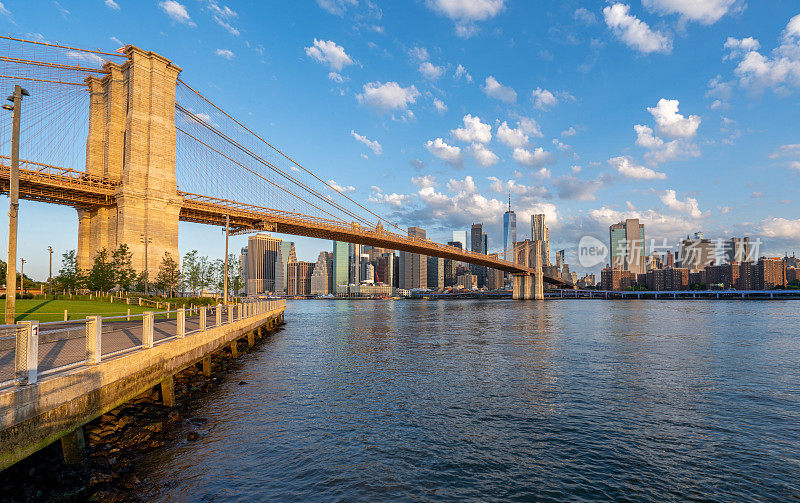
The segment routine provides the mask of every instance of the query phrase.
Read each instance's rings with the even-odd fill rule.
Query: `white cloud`
[[[0,15],[2,15],[10,18],[12,17],[12,13],[4,6],[2,2],[0,2]]]
[[[351,136],[357,141],[363,144],[373,151],[374,154],[378,155],[382,155],[382,147],[379,142],[374,140],[370,140],[364,136],[360,135],[353,130],[351,130]]]
[[[116,37],[113,36],[109,38],[111,41],[123,47],[124,43]]]
[[[411,180],[413,184],[419,188],[430,187],[436,187],[437,185],[434,175],[424,175],[417,177],[412,177]]]
[[[161,9],[175,22],[185,24],[194,28],[196,25],[192,20],[185,7],[185,6],[174,0],[164,0],[158,4]]]
[[[710,106],[711,109],[723,109],[729,106],[729,102],[733,94],[734,82],[725,82],[720,75],[718,75],[711,79],[708,84],[708,89],[705,94],[706,99],[715,99]]]
[[[476,22],[493,18],[504,8],[504,0],[427,0],[426,3],[430,9],[446,16],[455,22],[457,35],[466,38],[474,34],[477,30]]]
[[[575,10],[573,14],[573,18],[578,21],[588,26],[594,25],[598,22],[594,13],[582,7]]]
[[[800,171],[800,162],[798,161],[793,161],[789,163],[788,167],[795,170]]]
[[[684,201],[680,201],[677,197],[676,191],[672,189],[668,189],[659,195],[660,201],[674,211],[685,213],[694,218],[698,218],[702,216],[702,212],[700,211],[697,199],[688,197]]]
[[[573,136],[577,134],[577,130],[572,126],[571,126],[566,130],[562,131],[560,134],[561,137],[569,137]]]
[[[523,132],[521,128],[510,128],[505,120],[497,129],[497,139],[506,145],[513,148],[520,148],[525,146],[529,142],[529,137]]]
[[[344,193],[350,193],[355,191],[355,187],[351,186],[342,186],[338,184],[335,180],[332,179],[327,182],[330,187],[339,192]]]
[[[226,59],[230,60],[234,58],[234,54],[231,50],[227,49],[218,49],[215,51],[216,55],[217,55]]]
[[[328,74],[328,78],[332,81],[338,83],[343,83],[345,79],[339,74],[335,72],[329,72]]]
[[[413,196],[409,195],[393,193],[387,194],[376,192],[369,196],[369,200],[374,203],[378,203],[385,204],[392,207],[401,208],[405,207],[413,201]]]
[[[358,0],[317,0],[317,4],[322,8],[332,14],[339,16],[343,16],[348,6],[354,6],[358,5]]]
[[[409,55],[413,58],[417,59],[420,61],[426,61],[430,58],[428,52],[426,48],[416,46],[409,50]]]
[[[383,111],[396,110],[405,110],[411,103],[415,103],[416,99],[420,94],[417,90],[415,86],[402,87],[396,82],[392,81],[387,83],[373,82],[364,85],[362,93],[356,96],[359,103],[364,104]]]
[[[429,152],[438,158],[454,166],[460,166],[463,162],[463,156],[460,147],[448,145],[442,138],[437,138],[434,140],[429,140],[425,146]]]
[[[488,143],[492,137],[490,124],[482,123],[479,117],[468,114],[462,118],[464,126],[463,128],[458,128],[451,131],[452,135],[463,142],[470,143],[476,142],[481,143]]]
[[[738,0],[642,0],[642,4],[650,10],[663,14],[679,14],[682,20],[693,21],[708,25],[716,22],[735,7]]]
[[[216,0],[209,0],[207,6],[208,10],[212,12],[214,21],[228,31],[232,35],[237,36],[240,34],[239,30],[232,25],[231,21],[239,15],[227,6],[220,7]]]
[[[622,156],[609,159],[607,162],[621,174],[626,177],[630,178],[650,180],[655,179],[666,179],[666,175],[643,166],[637,165],[634,162],[630,157],[625,157]]]
[[[513,88],[503,85],[496,80],[493,76],[488,76],[485,81],[485,84],[482,89],[485,94],[490,97],[508,103],[512,103],[516,101],[517,95]]]
[[[419,65],[419,70],[422,75],[426,78],[431,80],[435,80],[439,78],[443,75],[445,70],[444,67],[434,65],[427,60]]]
[[[341,71],[343,67],[354,64],[353,60],[345,51],[343,47],[330,40],[325,41],[314,38],[313,46],[305,47],[306,54],[320,63],[328,65],[332,70]]]
[[[463,65],[459,64],[458,63],[455,73],[455,77],[458,79],[462,77],[463,76],[467,82],[472,82],[472,77],[467,71]]]
[[[665,135],[674,138],[692,138],[696,133],[701,121],[700,116],[692,115],[686,117],[678,113],[679,100],[669,100],[661,98],[656,107],[648,107],[647,109],[653,116],[660,132]]]
[[[559,140],[555,138],[552,141],[552,143],[558,150],[563,151],[567,151],[573,148],[569,145],[563,143]]]
[[[668,54],[672,49],[672,41],[668,36],[656,30],[651,29],[646,23],[629,14],[629,6],[621,3],[616,3],[610,6],[606,6],[603,10],[604,17],[606,24],[620,40],[628,46],[645,54],[656,52]]]
[[[588,218],[594,222],[584,222],[582,227],[598,227],[607,229],[610,224],[619,222],[629,218],[635,218],[645,225],[648,236],[659,238],[677,238],[690,232],[696,230],[697,221],[667,214],[661,210],[635,211],[637,210],[620,211],[604,206],[597,209],[593,209],[588,212]]]
[[[528,135],[539,137],[543,137],[543,134],[537,122],[532,118],[524,117],[520,117],[518,123],[519,129],[524,133]]]
[[[448,109],[446,105],[445,105],[443,101],[437,98],[434,98],[432,102],[437,111],[441,114],[445,113]]]
[[[585,201],[591,201],[596,199],[596,192],[605,186],[607,181],[603,179],[587,180],[581,179],[571,175],[565,175],[552,181],[557,190],[558,197],[562,199]]]
[[[764,236],[772,238],[786,238],[794,240],[800,240],[800,219],[793,220],[782,218],[770,218],[762,221],[760,227]]]
[[[538,87],[532,91],[532,101],[534,107],[541,110],[545,110],[554,106],[558,103],[558,99],[553,93],[548,90]]]
[[[794,156],[800,156],[800,144],[788,144],[781,146],[775,151],[769,155],[769,159],[776,159],[781,157]]]
[[[473,143],[467,149],[471,156],[483,167],[489,167],[495,164],[499,161],[499,157],[490,150],[484,145],[480,143]]]
[[[105,0],[105,2],[104,2],[106,6],[107,7],[114,10],[120,10],[120,8],[118,4],[113,0]],[[1,3],[0,5],[0,13],[3,13],[4,7],[3,8]]]
[[[540,147],[536,147],[533,152],[522,148],[515,148],[512,155],[514,160],[519,164],[531,167],[538,168],[555,163],[555,157],[550,153],[544,150]]]
[[[729,38],[724,45],[729,52],[725,59],[741,59],[735,71],[742,86],[749,87],[759,91],[768,87],[773,88],[776,92],[785,94],[788,90],[786,86],[800,86],[800,13],[790,19],[781,36],[781,44],[772,51],[772,56],[766,56],[758,52],[759,46],[758,41],[752,38],[739,39]]]

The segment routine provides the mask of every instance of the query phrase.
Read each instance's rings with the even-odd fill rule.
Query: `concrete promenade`
[[[187,318],[185,336],[177,335],[177,320],[159,320],[153,324],[153,347],[142,346],[143,322],[115,320],[102,330],[100,343],[103,355],[99,363],[91,364],[82,361],[64,368],[77,355],[85,360],[90,339],[80,338],[42,343],[39,354],[39,378],[31,384],[11,384],[0,389],[0,471],[61,438],[65,461],[78,462],[83,449],[82,425],[159,385],[165,405],[174,405],[173,375],[194,364],[202,363],[204,373],[209,374],[211,354],[229,347],[236,357],[239,339],[246,339],[250,347],[256,339],[283,322],[285,301],[262,301],[253,303],[244,310],[234,309],[230,318],[226,315],[221,317],[222,325],[214,326],[217,317],[209,317],[205,330],[200,330],[198,317]],[[0,358],[8,359],[7,350],[0,354]],[[48,374],[46,369],[62,368]],[[112,353],[127,348],[132,349],[119,353]],[[10,364],[4,360],[3,369]]]

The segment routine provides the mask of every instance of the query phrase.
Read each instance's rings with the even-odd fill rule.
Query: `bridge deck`
[[[495,254],[487,255],[468,251],[426,240],[389,232],[383,229],[365,227],[340,221],[325,219],[224,199],[178,191],[183,200],[179,220],[206,224],[224,226],[227,215],[234,232],[266,231],[360,244],[450,259],[518,274],[536,274],[533,268],[501,259]],[[20,198],[90,209],[113,204],[121,182],[115,181],[69,169],[27,161],[20,161]],[[8,157],[0,156],[0,191],[7,194],[10,174]],[[550,284],[565,286],[565,281],[543,274],[543,281]]]

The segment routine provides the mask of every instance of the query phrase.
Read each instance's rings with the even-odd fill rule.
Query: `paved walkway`
[[[40,327],[40,339],[47,336],[57,339],[50,342],[40,343],[38,357],[40,373],[56,368],[80,362],[86,358],[85,331],[85,323],[66,322],[57,324],[48,324]],[[140,315],[135,321],[117,320],[103,321],[101,340],[101,349],[103,357],[115,352],[142,345],[142,319]],[[7,387],[14,374],[14,349],[13,348],[0,350],[0,387]],[[154,343],[177,335],[177,321],[172,312],[173,319],[154,319]],[[199,316],[186,316],[186,333],[199,329]],[[213,327],[215,323],[215,314],[206,314],[207,327]],[[223,314],[223,323],[227,322],[227,310]]]

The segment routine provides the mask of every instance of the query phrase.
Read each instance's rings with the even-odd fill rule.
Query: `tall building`
[[[786,270],[784,261],[779,257],[761,257],[758,261],[755,271],[755,289],[760,290],[767,290],[775,288],[777,286],[785,287],[787,283],[786,278]]]
[[[456,285],[457,272],[457,268],[460,262],[455,260],[449,259],[444,259],[444,287],[451,287]],[[446,244],[458,248],[463,249],[461,242],[455,241],[451,241]]]
[[[310,295],[326,295],[331,293],[329,273],[332,261],[330,252],[322,251],[319,255],[314,267],[310,282]]]
[[[504,213],[503,220],[504,231],[503,252],[502,259],[509,261],[513,261],[513,250],[509,250],[517,242],[516,221],[516,214],[511,208],[510,192],[509,194],[509,199],[508,210]]]
[[[335,292],[338,285],[347,285],[349,282],[349,243],[338,241],[333,241],[333,263],[331,273],[331,293]]]
[[[286,293],[288,286],[287,265],[291,262],[297,262],[295,243],[288,241],[282,241],[280,249],[281,257],[281,265],[279,269],[279,273],[281,280],[281,288],[278,292],[276,285],[276,293]]]
[[[247,248],[247,296],[253,296],[263,294],[283,293],[283,283],[281,248],[282,240],[263,233],[249,236]]]
[[[287,265],[287,295],[294,296],[307,296],[311,294],[311,279],[315,264],[310,262],[299,261],[291,262]]]
[[[751,256],[751,252],[750,237],[745,237],[743,238],[732,238],[724,242],[724,255],[726,264],[735,262],[739,263],[744,262],[753,262],[755,258]]]
[[[239,258],[240,291],[236,294],[247,294],[247,247],[242,247]]]
[[[443,289],[445,285],[444,279],[445,271],[444,265],[445,261],[444,258],[427,256],[427,287],[432,290]]]
[[[716,244],[709,239],[704,238],[703,234],[698,232],[694,234],[693,238],[688,237],[681,242],[680,259],[680,267],[689,269],[691,273],[704,271],[707,266],[714,265],[716,261]]]
[[[560,250],[556,252],[556,266],[560,273],[561,272],[565,263],[565,250]]]
[[[458,231],[453,231],[453,237],[452,241],[461,243],[461,250],[468,250],[467,243],[467,231],[460,230]]]
[[[549,231],[546,225],[544,214],[535,214],[531,216],[531,241],[541,241],[541,248],[540,253],[542,257],[542,266],[545,267],[550,265],[550,254]]]
[[[375,273],[375,283],[383,283],[390,286],[395,284],[394,277],[395,263],[396,261],[394,252],[388,252],[379,257],[376,262]]]
[[[631,272],[635,275],[642,274],[646,274],[645,241],[645,233],[644,224],[640,224],[638,219],[627,219],[624,221],[610,226],[610,238],[611,268],[614,270],[619,270]]]
[[[427,256],[419,254],[401,251],[400,254],[400,288],[408,290],[415,289],[423,289],[427,288]],[[409,237],[421,239],[425,240],[426,236],[425,230],[418,227],[408,227],[408,233]]]
[[[486,235],[483,231],[482,223],[473,223],[471,229],[471,251],[475,253],[485,254],[487,252],[488,244]],[[472,265],[471,268],[472,273],[477,277],[479,289],[486,286],[487,272],[486,266]]]
[[[349,249],[349,275],[348,279],[350,284],[360,284],[362,277],[362,261],[361,244],[350,244]]]

